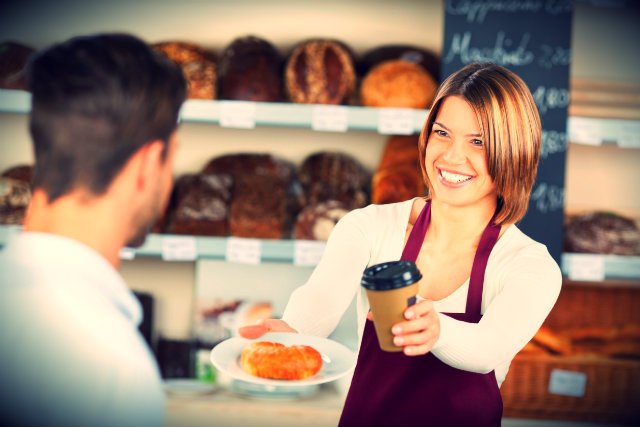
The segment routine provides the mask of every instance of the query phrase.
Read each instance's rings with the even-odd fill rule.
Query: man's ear
[[[134,156],[137,157],[137,164],[136,185],[139,190],[143,189],[151,181],[158,179],[158,172],[164,161],[166,146],[161,140],[155,140],[146,144],[139,149]]]

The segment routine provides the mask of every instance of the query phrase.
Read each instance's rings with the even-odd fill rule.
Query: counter
[[[292,400],[257,398],[240,395],[221,387],[208,394],[198,395],[182,395],[169,393],[167,401],[166,427],[285,427],[289,426],[296,427],[333,427],[337,426],[345,396],[344,391],[334,383],[321,385],[317,393],[308,397]],[[551,420],[532,420],[505,418],[501,427],[614,427],[594,423]]]

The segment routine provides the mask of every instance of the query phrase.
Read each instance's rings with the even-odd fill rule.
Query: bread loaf
[[[26,81],[25,67],[30,57],[35,51],[32,47],[19,43],[11,41],[0,42],[0,88],[4,89],[27,90]]]
[[[321,39],[313,39],[299,43],[293,50],[286,62],[285,73],[285,79],[286,91],[290,100],[297,103],[338,104],[348,103],[355,90],[356,78],[353,56],[350,50],[345,44],[335,40]]]
[[[219,61],[220,99],[264,102],[277,102],[282,100],[282,58],[274,46],[266,40],[253,36],[248,36],[235,39],[223,52]]]
[[[437,90],[438,85],[434,78],[418,64],[401,60],[388,60],[373,67],[363,78],[360,89],[360,100],[362,105],[373,107],[400,108],[411,108],[422,109],[429,108]]]
[[[285,236],[288,227],[289,219],[287,207],[287,183],[273,176],[253,174],[255,175],[239,175],[235,177],[233,196],[230,207],[230,231],[233,236],[252,238],[281,239]]]
[[[20,165],[9,168],[1,173],[0,178],[0,224],[22,225],[26,211],[31,199],[31,184],[33,172],[33,167],[29,165]]]
[[[365,52],[358,61],[358,75],[364,76],[375,66],[385,61],[398,59],[419,65],[433,77],[435,81],[440,81],[440,70],[441,66],[439,57],[430,50],[413,45],[403,44],[393,44],[375,47]]]
[[[269,154],[259,153],[237,153],[224,155],[211,159],[203,169],[203,173],[221,173],[231,175],[234,182],[230,207],[230,233],[235,236],[242,237],[267,238],[280,239],[289,235],[293,219],[301,207],[300,192],[294,165],[289,162]]]
[[[177,180],[174,188],[167,218],[168,223],[164,229],[167,233],[192,235],[213,236],[227,236],[229,232],[229,218],[231,193],[233,182],[231,176],[224,174],[203,174],[183,175]]]
[[[387,141],[378,169],[372,178],[372,203],[378,204],[393,203],[408,200],[414,197],[423,196],[426,189],[419,165],[418,136],[391,136]]]
[[[305,158],[299,169],[299,176],[305,199],[305,206],[316,205],[322,202],[333,200],[341,202],[347,210],[362,207],[369,203],[370,185],[370,175],[362,165],[353,157],[344,153],[324,151],[314,153]]]
[[[634,220],[612,212],[590,212],[585,214],[573,215],[567,215],[565,223],[565,252],[624,255],[635,256],[640,255],[640,229]]]
[[[264,378],[283,380],[299,380],[309,378],[317,374],[322,368],[322,357],[320,353],[312,347],[303,345],[286,346],[282,344],[268,341],[261,341],[250,344],[242,350],[240,363],[243,370],[252,375]]]
[[[187,97],[193,99],[216,99],[217,71],[217,58],[214,52],[193,43],[177,41],[168,41],[154,44],[151,46],[181,66],[183,72],[188,86],[188,93]]]
[[[297,216],[294,228],[294,238],[304,240],[316,240],[327,241],[335,225],[348,211],[341,202],[335,200],[331,200],[314,205],[304,207]]]

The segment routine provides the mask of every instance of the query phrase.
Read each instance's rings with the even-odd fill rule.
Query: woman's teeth
[[[451,183],[459,183],[470,180],[472,177],[470,176],[457,174],[441,170],[440,169],[440,173],[444,180]]]

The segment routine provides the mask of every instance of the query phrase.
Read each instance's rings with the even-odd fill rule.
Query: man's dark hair
[[[170,135],[176,129],[180,108],[186,97],[186,83],[180,67],[154,51],[139,38],[125,34],[101,34],[74,38],[35,54],[28,66],[28,85],[32,95],[32,106],[30,118],[30,130],[34,145],[36,163],[32,186],[45,190],[50,202],[76,188],[85,188],[95,195],[102,195],[130,157],[141,147],[154,140],[162,140],[165,144],[165,154]]]

